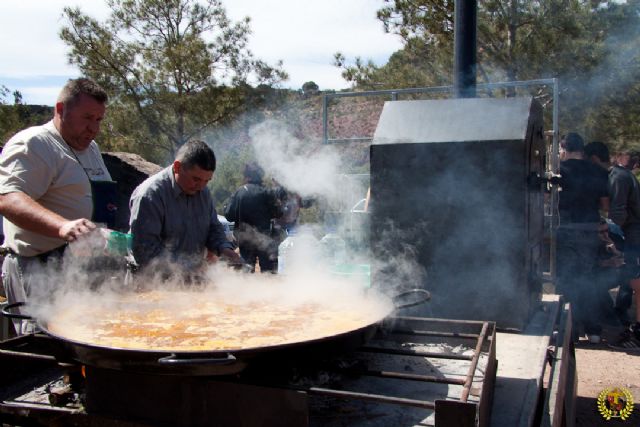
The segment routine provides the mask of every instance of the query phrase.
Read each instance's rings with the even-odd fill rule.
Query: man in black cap
[[[600,342],[601,326],[591,317],[591,310],[596,301],[595,285],[590,274],[596,262],[600,243],[597,235],[600,218],[600,210],[607,211],[609,204],[607,182],[601,171],[593,164],[584,158],[584,141],[578,133],[569,133],[562,139],[560,148],[563,160],[560,165],[560,179],[559,212],[560,222],[557,232],[557,290],[571,303],[574,314],[574,341],[580,336],[578,328],[581,324],[592,343]]]

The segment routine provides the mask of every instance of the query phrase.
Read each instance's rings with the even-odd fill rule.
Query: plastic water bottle
[[[106,248],[106,252],[112,255],[120,255],[124,256],[132,254],[132,240],[133,236],[131,234],[119,232],[114,230],[106,230],[105,235],[107,242]]]
[[[329,232],[320,240],[325,258],[331,266],[341,265],[345,263],[347,258],[346,243],[339,235],[334,232]]]
[[[316,268],[315,264],[321,256],[321,247],[320,243],[310,230],[289,233],[288,237],[279,245],[278,252],[278,273],[292,274],[299,273],[308,273]]]
[[[288,263],[291,257],[291,253],[295,244],[296,236],[296,232],[292,230],[287,233],[287,237],[279,244],[278,249],[278,264],[277,271],[279,275],[285,272]]]
[[[72,254],[77,257],[105,256],[125,256],[131,254],[132,241],[133,235],[105,228],[97,228],[91,232],[81,236],[69,244],[69,248]]]

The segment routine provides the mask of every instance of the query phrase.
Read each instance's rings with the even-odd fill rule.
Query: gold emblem
[[[599,412],[606,420],[610,420],[612,418],[619,418],[622,420],[626,420],[632,413],[634,406],[633,397],[631,393],[627,388],[621,387],[616,387],[612,388],[606,388],[599,393],[597,400],[597,404]]]

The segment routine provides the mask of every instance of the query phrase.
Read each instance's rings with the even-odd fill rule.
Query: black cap
[[[582,137],[578,133],[571,132],[564,137],[561,142],[561,146],[565,151],[570,152],[579,152],[584,150],[584,142]]]
[[[607,146],[603,142],[597,141],[593,141],[585,146],[584,149],[585,154],[588,158],[594,155],[599,158],[603,162],[610,162],[610,154]]]

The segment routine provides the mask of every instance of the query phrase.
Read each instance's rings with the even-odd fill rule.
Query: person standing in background
[[[230,221],[234,222],[234,232],[240,251],[241,257],[254,268],[257,261],[261,272],[270,272],[275,273],[277,269],[277,256],[278,238],[272,234],[272,220],[280,217],[282,213],[280,202],[276,192],[263,185],[264,172],[260,166],[255,163],[247,163],[243,171],[244,183],[231,197],[225,209],[225,217]]]
[[[612,254],[619,250],[623,256],[625,242],[624,235],[621,227],[609,218],[605,223],[608,230],[607,237],[613,237],[612,241],[606,247],[616,249],[607,251],[607,257],[610,261],[614,261],[616,265],[607,265],[604,271],[614,272],[614,274],[610,274],[608,280],[609,285],[619,285],[615,303],[615,314],[620,323],[626,326],[630,324],[627,313],[632,303],[632,297],[633,293],[630,287],[628,276],[628,268],[624,268],[624,255],[621,260],[618,254]],[[599,141],[595,141],[585,145],[585,154],[590,161],[599,167],[606,175],[608,183],[612,171],[611,160],[608,147],[603,143]],[[611,188],[609,185],[610,197],[610,204],[613,199],[611,195]],[[599,235],[602,239],[606,235],[601,231]],[[607,292],[607,298],[610,299]]]
[[[600,210],[607,212],[609,203],[606,176],[592,163],[584,159],[584,141],[578,133],[570,133],[560,142],[564,160],[560,164],[560,185],[562,190],[559,194],[559,211],[560,223],[557,230],[557,290],[571,304],[574,315],[573,337],[576,342],[580,335],[578,327],[582,326],[590,341],[594,343],[600,342],[601,326],[592,316],[592,309],[597,303],[596,285],[593,280],[592,271],[597,262],[600,243],[598,236],[598,228],[600,221]]]
[[[640,185],[631,170],[638,161],[628,150],[619,153],[610,173],[609,182],[611,197],[611,204],[609,215],[611,220],[622,228],[625,238],[624,250],[625,264],[623,280],[628,283],[634,294],[636,305],[635,322],[630,322],[618,341],[611,347],[629,350],[640,350]]]
[[[0,156],[0,214],[4,216],[3,227],[5,236],[4,249],[6,255],[2,265],[2,281],[9,303],[26,302],[31,295],[38,292],[49,292],[45,285],[51,278],[36,273],[47,263],[59,261],[66,247],[66,242],[72,242],[95,229],[96,225],[90,219],[97,210],[107,206],[95,206],[96,195],[92,192],[92,181],[110,181],[111,177],[104,163],[99,149],[94,140],[98,134],[105,114],[108,97],[105,91],[90,79],[81,78],[69,80],[60,93],[55,105],[53,119],[44,125],[31,127],[18,133],[7,142]],[[20,334],[27,331],[15,330]]]

